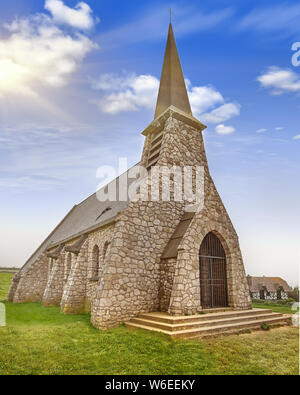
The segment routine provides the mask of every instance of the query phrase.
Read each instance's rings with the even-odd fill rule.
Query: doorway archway
[[[211,232],[206,235],[200,247],[199,258],[201,304],[204,309],[212,308],[227,307],[228,305],[227,285],[226,264],[226,256],[225,251],[218,237],[212,232]]]

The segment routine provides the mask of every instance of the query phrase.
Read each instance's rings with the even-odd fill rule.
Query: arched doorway
[[[201,301],[202,308],[209,308],[226,307],[228,306],[227,287],[226,264],[226,257],[224,249],[220,241],[216,235],[211,232],[204,239],[200,248],[199,258],[200,274],[200,279]]]

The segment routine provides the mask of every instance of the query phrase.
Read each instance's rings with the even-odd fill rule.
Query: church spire
[[[155,117],[156,118],[162,114],[168,107],[173,106],[190,115],[192,114],[184,79],[173,31],[172,24],[170,23],[163,67],[161,78],[159,91],[156,108]]]

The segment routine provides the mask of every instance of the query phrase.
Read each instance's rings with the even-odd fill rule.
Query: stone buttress
[[[41,302],[43,297],[44,292],[48,279],[48,258],[46,253],[42,253],[35,261],[31,266],[25,267],[22,271],[22,275],[18,274],[14,277],[9,293],[9,297],[8,300],[14,303],[35,302]]]

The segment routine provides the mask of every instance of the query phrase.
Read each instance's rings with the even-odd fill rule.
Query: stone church
[[[237,234],[210,175],[204,145],[202,133],[206,126],[193,117],[190,105],[171,23],[170,25],[154,120],[143,132],[145,139],[140,165],[150,175],[158,165],[169,168],[186,166],[203,168],[203,204],[200,210],[187,210],[188,199],[174,199],[177,177],[170,177],[170,199],[118,199],[114,201],[99,201],[97,192],[73,207],[14,277],[8,297],[12,303],[40,302],[45,306],[61,306],[62,313],[71,314],[90,312],[92,325],[101,329],[112,327],[145,313],[164,312],[171,316],[187,316],[197,314],[204,310],[226,308],[238,311],[251,309],[251,301]]]

